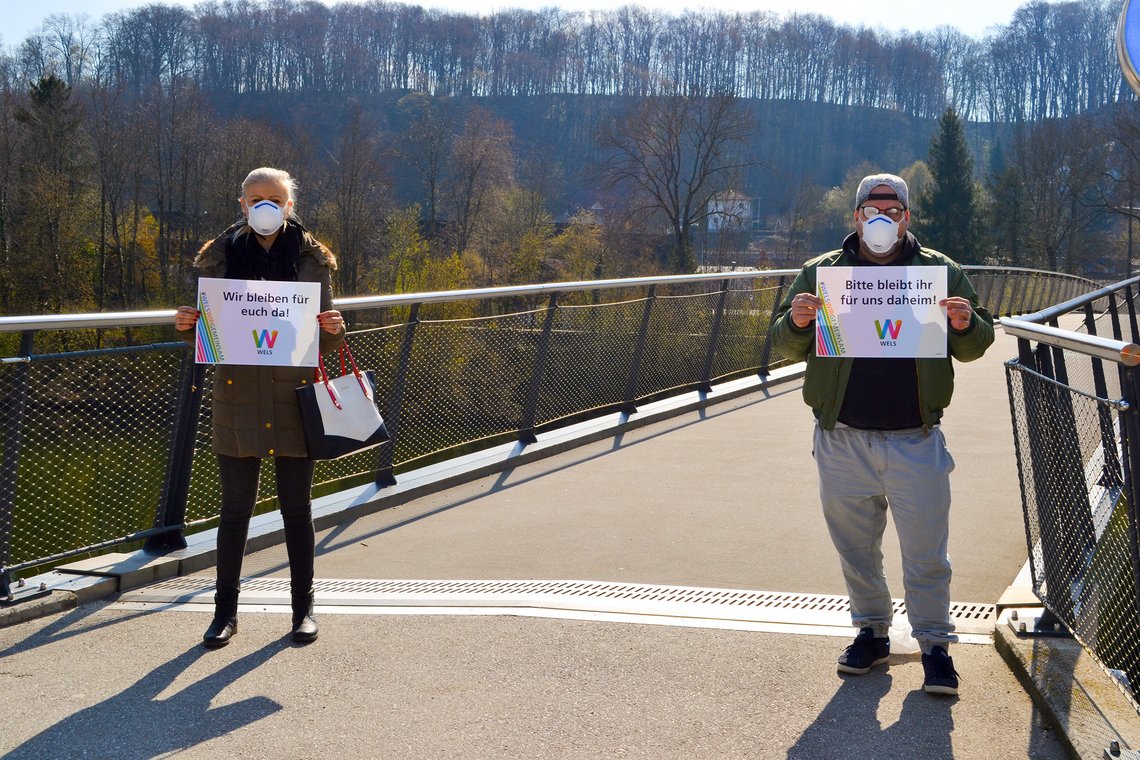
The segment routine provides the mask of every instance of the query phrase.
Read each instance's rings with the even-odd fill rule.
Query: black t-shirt
[[[855,358],[838,417],[839,422],[856,428],[878,430],[896,430],[922,427],[923,423],[919,409],[918,394],[917,365],[914,358]]]

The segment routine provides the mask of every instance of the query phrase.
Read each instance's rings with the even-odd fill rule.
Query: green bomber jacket
[[[790,312],[792,299],[801,292],[816,294],[816,269],[822,266],[877,266],[858,256],[858,237],[853,232],[844,242],[843,248],[806,261],[781,303],[769,332],[772,347],[783,356],[793,361],[807,361],[802,391],[805,402],[810,406],[823,429],[834,429],[850,376],[853,358],[817,357],[814,349],[815,323],[801,329],[792,322]],[[890,264],[898,266],[945,266],[948,270],[948,295],[967,298],[975,310],[970,324],[964,331],[948,330],[949,357],[916,359],[920,413],[925,427],[929,428],[938,423],[953,394],[953,359],[965,362],[981,357],[994,340],[993,316],[979,305],[976,292],[960,266],[942,253],[921,246],[912,234],[907,233],[902,257]]]

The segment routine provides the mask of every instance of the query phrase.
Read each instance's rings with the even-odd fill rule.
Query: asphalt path
[[[318,536],[317,576],[323,578],[492,579],[567,579],[653,583],[803,593],[846,594],[819,508],[816,470],[811,454],[813,419],[796,382],[617,436],[338,526]],[[1025,562],[1026,546],[1003,362],[1016,353],[1015,341],[1001,334],[982,360],[957,365],[956,392],[942,426],[955,461],[950,552],[954,570],[952,597],[957,602],[995,603]],[[252,574],[287,575],[283,546],[249,556],[245,570]],[[889,525],[884,547],[886,571],[894,596],[902,597],[901,562],[893,527]]]
[[[209,615],[178,612],[124,612],[102,605],[89,605],[62,615],[0,630],[0,674],[6,718],[0,749],[4,758],[275,758],[720,758],[993,760],[1067,757],[1003,661],[989,646],[955,646],[956,663],[965,679],[960,699],[935,698],[921,692],[921,665],[914,656],[893,656],[889,666],[862,677],[838,677],[835,671],[836,639],[828,637],[510,617],[322,615],[319,641],[304,647],[287,642],[287,615],[242,613],[238,637],[223,650],[204,650],[197,641]]]
[[[834,661],[844,642],[833,637],[512,616],[396,614],[322,614],[320,640],[303,648],[287,641],[287,615],[242,610],[239,634],[224,650],[207,651],[198,644],[209,615],[171,610],[134,611],[102,602],[0,630],[0,701],[7,708],[0,755],[13,758],[107,757],[395,758],[931,758],[935,760],[1066,757],[1027,695],[991,645],[958,645],[952,651],[963,678],[961,699],[934,698],[921,692],[922,668],[916,655],[893,654],[889,666],[862,677],[837,677]],[[812,418],[795,384],[707,408],[347,523],[319,534],[318,578],[580,579],[842,594],[842,579],[819,513],[810,449]],[[1014,353],[1012,340],[1001,337],[985,359],[958,367],[958,393],[944,426],[955,459],[952,541],[955,601],[994,602],[1024,562],[1025,548],[1002,362]],[[284,550],[279,546],[247,557],[249,575],[285,575]],[[885,550],[892,589],[901,597],[898,552],[891,533]]]

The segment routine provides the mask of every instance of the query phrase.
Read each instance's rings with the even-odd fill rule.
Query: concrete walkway
[[[862,677],[838,677],[833,663],[847,641],[827,636],[688,625],[643,625],[548,616],[443,614],[379,608],[323,612],[320,640],[304,648],[288,642],[288,616],[267,608],[242,609],[240,633],[226,649],[206,652],[198,643],[209,616],[171,608],[133,609],[110,599],[0,630],[0,692],[8,717],[0,742],[5,757],[236,757],[837,758],[1060,758],[1069,756],[993,645],[959,645],[952,651],[963,678],[961,699],[936,699],[921,692],[922,669],[917,655],[894,654],[888,667]],[[318,535],[317,576],[322,579],[570,579],[842,595],[842,579],[820,516],[810,450],[811,418],[795,383],[632,431],[339,525]],[[1025,562],[1025,543],[1002,362],[1016,352],[1004,336],[984,360],[958,367],[958,393],[944,427],[957,463],[951,547],[955,601],[995,603]],[[247,557],[248,576],[287,576],[283,548],[272,548]],[[886,551],[891,588],[901,597],[901,573],[893,533]]]

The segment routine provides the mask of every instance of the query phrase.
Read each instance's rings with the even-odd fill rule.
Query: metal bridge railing
[[[1140,278],[1134,278],[1034,314],[1001,320],[1004,331],[1018,338],[1019,356],[1007,362],[1007,377],[1033,587],[1050,614],[1046,627],[1059,620],[1108,670],[1140,711],[1140,552],[1138,541],[1136,476],[1140,475],[1140,331],[1137,326],[1136,289]]]
[[[340,299],[335,303],[352,321],[351,343],[360,366],[377,371],[378,397],[393,440],[377,449],[318,465],[314,491],[319,495],[371,482],[390,484],[402,469],[516,439],[533,442],[536,432],[613,410],[631,411],[647,400],[769,370],[786,362],[770,352],[766,334],[774,312],[796,270],[644,278]],[[184,545],[183,532],[210,527],[220,507],[216,459],[209,452],[212,368],[194,364],[192,352],[172,337],[173,310],[106,314],[0,317],[0,342],[9,339],[11,357],[0,362],[0,601],[12,598],[12,574],[112,546],[142,541],[154,551]],[[983,302],[996,314],[1033,310],[1092,289],[1088,280],[1034,270],[976,267],[969,270]],[[258,511],[273,509],[272,476],[264,472]]]

